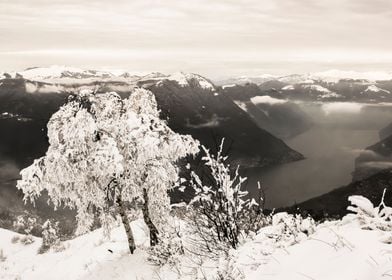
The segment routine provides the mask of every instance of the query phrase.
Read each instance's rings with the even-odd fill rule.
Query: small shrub
[[[276,231],[270,236],[276,239],[277,244],[285,247],[285,246],[295,244],[306,238],[306,237],[315,232],[315,221],[310,217],[304,218],[300,215],[291,215],[286,212],[275,214],[272,218],[272,225]]]
[[[59,250],[60,248],[60,239],[58,236],[59,227],[58,226],[59,222],[53,222],[49,220],[48,220],[43,224],[42,229],[42,244],[38,251],[39,255],[40,254],[47,252],[51,247],[55,250]]]
[[[28,235],[30,235],[37,223],[37,221],[35,217],[32,217],[27,214],[23,215],[19,215],[14,223],[14,227],[18,232],[22,232]]]
[[[24,245],[29,245],[35,242],[34,241],[34,240],[32,236],[31,235],[27,235],[25,236],[20,239],[20,243]]]
[[[16,235],[12,237],[11,242],[13,244],[15,244],[19,242],[20,241],[20,237]]]
[[[7,258],[4,254],[3,249],[0,249],[0,262],[5,262]]]
[[[363,228],[372,230],[377,229],[385,231],[392,231],[392,207],[386,206],[384,200],[386,190],[384,189],[383,195],[380,203],[376,208],[371,201],[364,197],[355,195],[348,198],[352,205],[347,208],[350,211],[355,213],[354,215],[358,220]]]
[[[162,266],[166,264],[172,266],[178,263],[178,258],[183,255],[185,251],[180,230],[177,228],[172,227],[172,228],[163,232],[158,236],[159,240],[158,244],[154,246],[149,249],[149,255],[148,260],[156,265]]]

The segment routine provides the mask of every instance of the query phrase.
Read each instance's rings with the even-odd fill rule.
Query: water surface
[[[265,169],[256,168],[246,170],[245,174],[249,178],[247,187],[251,194],[257,195],[256,183],[260,180],[265,189],[267,207],[278,207],[291,205],[322,194],[341,186],[351,183],[355,159],[361,150],[379,141],[379,130],[392,122],[392,106],[370,105],[356,107],[352,104],[346,107],[340,105],[333,108],[324,105],[312,103],[300,103],[301,107],[313,118],[314,124],[312,128],[304,133],[286,141],[289,146],[303,154],[307,159]]]

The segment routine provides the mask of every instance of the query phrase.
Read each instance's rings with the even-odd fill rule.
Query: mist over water
[[[260,180],[265,189],[266,197],[266,207],[277,207],[288,206],[322,194],[351,182],[355,159],[361,150],[379,141],[379,130],[392,122],[392,105],[377,105],[350,103],[343,104],[339,103],[320,104],[314,103],[299,103],[302,109],[312,117],[314,123],[313,127],[304,133],[286,141],[289,146],[303,154],[307,159],[265,169],[256,168],[245,170],[245,174],[248,178],[247,188],[252,195],[257,195],[257,181]]]

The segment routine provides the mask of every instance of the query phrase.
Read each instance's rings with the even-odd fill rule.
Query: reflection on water
[[[314,118],[314,126],[306,132],[292,139],[286,141],[287,144],[304,155],[307,159],[266,169],[249,169],[244,172],[249,181],[247,187],[251,194],[256,194],[255,186],[259,179],[265,188],[267,207],[278,207],[291,205],[321,194],[351,182],[351,173],[354,169],[354,161],[360,150],[379,141],[379,130],[392,121],[392,107],[378,106],[367,106],[358,111],[340,111],[326,112],[319,104],[301,104],[302,108]]]

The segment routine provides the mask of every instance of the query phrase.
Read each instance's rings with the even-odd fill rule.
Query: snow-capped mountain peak
[[[174,81],[178,83],[179,85],[183,87],[188,86],[192,84],[193,86],[195,82],[196,82],[199,87],[208,90],[215,91],[215,86],[207,79],[202,76],[197,74],[180,72],[175,72],[175,73],[165,76],[161,76],[154,79],[161,80],[165,80]]]
[[[17,73],[27,79],[34,80],[41,80],[53,78],[59,78],[63,76],[63,73],[67,73],[65,74],[68,75],[71,73],[82,73],[85,71],[81,69],[73,67],[61,66],[53,65],[55,66],[45,67],[38,67],[28,68],[22,71],[14,72],[10,75],[15,77]]]
[[[318,85],[312,85],[314,84],[309,85],[305,84],[307,85],[303,85],[304,88],[316,91],[323,93],[329,93],[332,92],[328,89],[322,86]]]
[[[390,91],[377,87],[379,86],[374,85],[370,85],[363,91],[361,92],[364,93],[370,93],[368,92],[377,93],[386,93],[390,94]]]
[[[120,70],[113,70],[105,71],[107,70],[83,69],[74,67],[54,65],[47,67],[36,67],[28,68],[22,71],[15,71],[10,73],[11,77],[15,78],[18,77],[22,77],[29,80],[35,81],[54,82],[58,82],[68,80],[95,79],[123,78],[128,79],[137,77],[138,79],[142,75],[131,74],[127,72]]]

